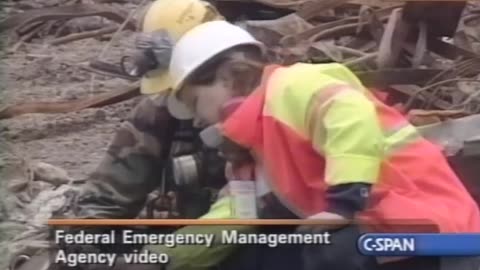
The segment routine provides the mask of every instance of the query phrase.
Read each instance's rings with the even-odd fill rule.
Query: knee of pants
[[[444,257],[440,259],[440,270],[479,270],[480,268],[480,257]]]
[[[328,246],[324,246],[323,248],[319,249],[315,248],[313,249],[305,248],[303,254],[303,262],[304,270],[328,270],[332,269],[351,270],[373,270],[378,269],[378,264],[374,259],[360,255],[349,253],[336,252],[332,252],[328,251]]]
[[[305,270],[324,270],[337,269],[348,270],[353,269],[358,270],[362,269],[371,270],[378,268],[376,261],[371,257],[367,257],[362,255],[358,252],[356,242],[361,233],[354,225],[331,233],[331,244],[327,245],[309,245],[305,246],[302,254],[304,267]]]
[[[318,248],[314,247],[306,246],[303,251],[303,262],[305,270],[310,270],[321,269],[322,266],[325,269],[342,269],[338,267],[338,262],[340,258],[333,253],[326,251],[325,248]]]

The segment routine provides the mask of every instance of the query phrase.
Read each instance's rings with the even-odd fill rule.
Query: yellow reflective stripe
[[[391,155],[391,154],[412,142],[421,138],[421,136],[417,129],[413,125],[406,123],[402,128],[389,131],[386,132],[385,137],[385,155]]]
[[[349,85],[351,89],[358,90],[364,89],[359,82],[355,75],[345,67],[340,64],[311,64],[300,63],[284,68],[280,68],[271,75],[266,88],[266,98],[264,111],[264,115],[272,116],[277,120],[296,131],[301,136],[308,137],[308,131],[306,130],[305,119],[308,109],[314,96],[318,92],[327,87],[334,85]]]
[[[295,65],[287,68],[281,68],[272,74],[267,87],[267,91],[264,115],[272,116],[277,120],[299,133],[300,136],[305,136],[303,124],[307,107],[312,97],[320,87],[316,81],[315,77],[311,75],[311,69],[307,69]]]
[[[326,162],[326,177],[325,181],[330,185],[335,185],[358,182],[373,183],[377,181],[380,166],[383,155],[384,148],[383,144],[384,138],[383,132],[380,125],[375,106],[365,95],[358,91],[344,91],[343,94],[334,99],[328,106],[328,110],[322,115],[315,114],[310,121],[315,126],[311,138],[314,148],[325,156]]]
[[[346,155],[335,155],[337,156],[330,155],[326,157],[326,165],[327,163],[325,178],[326,183],[330,186],[354,183],[368,183],[373,184],[377,182],[381,162],[379,158],[363,156],[350,155],[344,154]]]
[[[307,110],[305,122],[307,133],[309,137],[319,141],[312,142],[317,145],[323,145],[326,137],[326,132],[325,128],[323,124],[319,124],[329,109],[334,100],[349,91],[352,91],[351,87],[347,85],[331,85],[320,90],[316,93],[310,102]]]
[[[347,68],[339,64],[305,64],[301,63],[285,68],[281,68],[272,74],[266,88],[266,96],[264,114],[270,116],[295,131],[300,136],[311,140],[314,148],[327,158],[327,172],[329,184],[355,182],[376,182],[383,153],[383,133],[378,120],[374,104],[362,93],[366,90],[356,76]]]

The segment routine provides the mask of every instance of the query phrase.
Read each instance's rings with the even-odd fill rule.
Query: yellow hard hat
[[[215,8],[207,2],[199,0],[156,0],[149,6],[144,15],[142,29],[143,32],[151,32],[163,29],[166,30],[175,42],[182,37],[182,35],[192,28],[205,22],[224,19]],[[141,92],[144,94],[156,94],[172,87],[172,83],[167,70],[153,70],[145,75],[141,81]]]

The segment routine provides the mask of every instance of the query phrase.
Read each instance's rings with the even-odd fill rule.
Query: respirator
[[[217,149],[222,157],[227,161],[233,164],[240,164],[254,161],[248,149],[234,142],[228,138],[224,136],[221,130],[221,124],[215,124],[206,128],[200,132],[200,137],[204,144],[211,148]],[[245,97],[237,97],[232,99],[231,99],[224,104],[220,110],[220,121],[223,122],[232,114],[236,111],[237,108],[245,101]]]
[[[173,181],[176,187],[209,188],[218,189],[224,186],[226,182],[224,169],[225,167],[225,159],[221,157],[216,149],[211,149],[205,148],[194,154],[180,156],[170,159],[169,165],[167,167],[167,175],[169,175]]]
[[[226,184],[225,173],[225,165],[227,161],[232,163],[239,164],[245,162],[251,162],[252,160],[249,150],[224,137],[222,133],[220,124],[214,124],[202,130],[199,135],[204,145],[201,151],[194,154],[178,156],[171,159],[166,173],[173,179],[176,187],[200,187],[221,188]],[[226,103],[221,110],[221,121],[223,121],[240,106],[245,98],[234,98]]]
[[[138,33],[135,42],[135,51],[129,56],[122,57],[121,62],[121,69],[128,75],[136,77],[148,76],[149,72],[157,70],[164,70],[168,68],[174,43],[172,38],[166,30],[162,29],[157,31],[146,33]]]

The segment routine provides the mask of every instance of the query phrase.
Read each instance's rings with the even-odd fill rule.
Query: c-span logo
[[[480,256],[480,234],[456,234],[452,233],[446,234],[441,234],[425,233],[423,234],[366,234],[360,237],[357,244],[360,252],[365,255],[376,256]]]
[[[358,248],[361,254],[365,255],[378,256],[408,256],[415,255],[416,251],[416,240],[414,236],[399,235],[391,234],[366,234],[359,238],[358,243]]]

